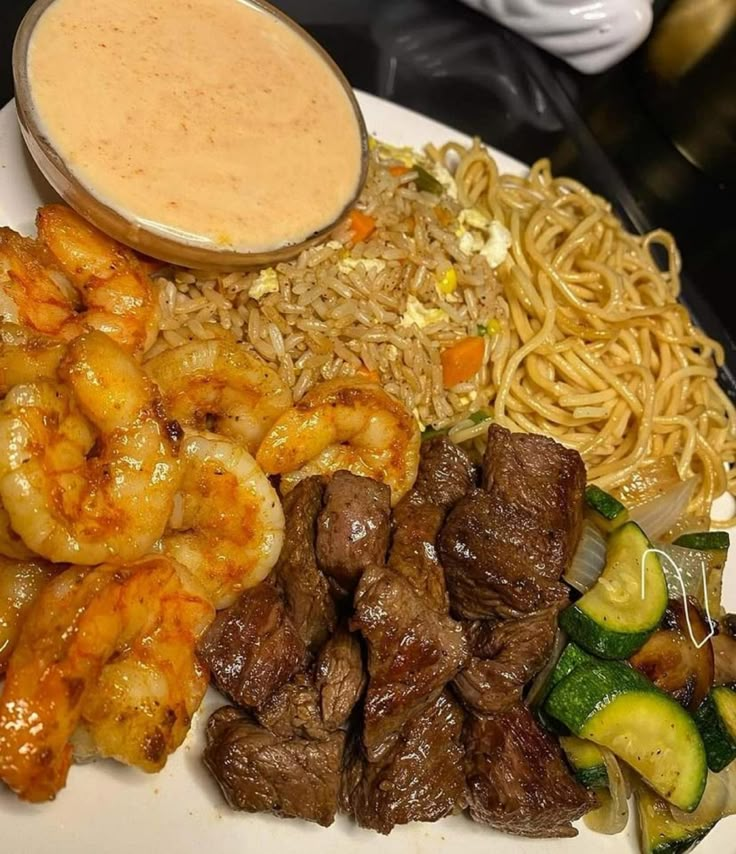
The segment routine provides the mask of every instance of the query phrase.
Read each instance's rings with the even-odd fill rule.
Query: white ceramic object
[[[579,821],[579,836],[572,839],[525,839],[497,833],[460,815],[431,824],[417,823],[395,829],[387,838],[359,828],[342,816],[327,830],[306,822],[235,812],[228,808],[202,764],[203,728],[208,714],[224,701],[210,690],[183,747],[176,752],[159,775],[147,775],[110,761],[71,768],[68,785],[52,804],[24,805],[0,785],[0,853],[7,854],[250,854],[254,852],[274,854],[452,854],[586,854],[635,854],[638,850],[634,820],[624,833],[612,837],[592,833]],[[0,111],[0,223],[31,233],[37,206],[56,198],[24,150],[12,102]],[[469,143],[467,137],[435,121],[364,93],[357,93],[368,131],[394,144],[419,147],[430,141],[439,144],[452,139]],[[697,854],[731,854],[736,819],[723,821],[697,849]],[[727,570],[724,598],[728,610],[736,611],[736,553],[733,549]],[[501,171],[524,174],[526,166],[501,152],[492,151]]]
[[[461,0],[466,4],[484,13],[533,42],[540,47],[564,60],[579,71],[590,74],[602,71],[612,66],[629,54],[646,38],[652,26],[652,0]]]

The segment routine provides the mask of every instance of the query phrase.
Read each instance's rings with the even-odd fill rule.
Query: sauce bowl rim
[[[221,248],[213,244],[201,245],[167,236],[134,219],[127,217],[101,199],[75,175],[44,131],[33,97],[29,77],[29,49],[35,29],[42,16],[58,0],[36,0],[24,17],[17,31],[13,46],[12,61],[17,114],[22,136],[31,156],[44,177],[65,202],[107,235],[139,252],[174,265],[209,270],[225,269],[236,270],[271,265],[292,259],[305,249],[324,240],[347,215],[354,206],[362,191],[367,177],[369,148],[365,121],[351,85],[333,59],[311,35],[285,13],[264,0],[234,0],[244,6],[249,6],[269,15],[288,27],[309,46],[331,71],[347,97],[357,124],[360,142],[360,172],[355,190],[334,220],[304,240],[283,244],[272,249],[255,251]]]

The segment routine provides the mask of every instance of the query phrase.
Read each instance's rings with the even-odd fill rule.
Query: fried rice
[[[431,191],[418,189],[412,153],[374,144],[366,185],[357,206],[375,221],[375,230],[365,239],[354,243],[349,223],[342,223],[327,242],[307,249],[291,262],[246,273],[219,273],[169,268],[159,278],[162,321],[160,336],[149,356],[191,340],[214,337],[226,330],[278,371],[298,400],[315,382],[358,373],[373,377],[412,411],[422,426],[444,427],[489,402],[490,326],[503,320],[506,309],[492,266],[499,262],[481,251],[489,239],[485,222],[466,222],[449,172],[426,160],[425,167],[434,171]],[[440,352],[453,341],[480,334],[486,342],[482,369],[469,381],[448,389],[444,385]]]

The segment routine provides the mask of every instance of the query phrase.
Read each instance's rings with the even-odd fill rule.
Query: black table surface
[[[580,75],[482,15],[453,0],[278,0],[274,3],[301,23],[332,55],[353,85],[441,120],[527,162],[548,156],[555,171],[574,175],[611,200],[628,227],[644,232],[655,225],[671,229],[680,243],[686,271],[683,296],[705,330],[726,343],[729,364],[736,373],[736,312],[731,307],[731,244],[736,233],[736,192],[723,182],[710,179],[685,160],[653,116],[642,93],[641,66],[636,55],[610,72],[590,77]],[[0,0],[0,104],[12,98],[11,50],[14,33],[31,0]]]

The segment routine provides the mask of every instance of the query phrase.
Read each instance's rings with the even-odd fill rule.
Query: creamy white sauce
[[[356,192],[361,174],[361,130],[348,95],[324,59],[285,23],[241,0],[56,0],[39,19],[29,45],[28,67],[31,98],[44,133],[78,180],[99,199],[131,220],[182,241],[244,251],[262,251],[301,241],[333,222]]]

